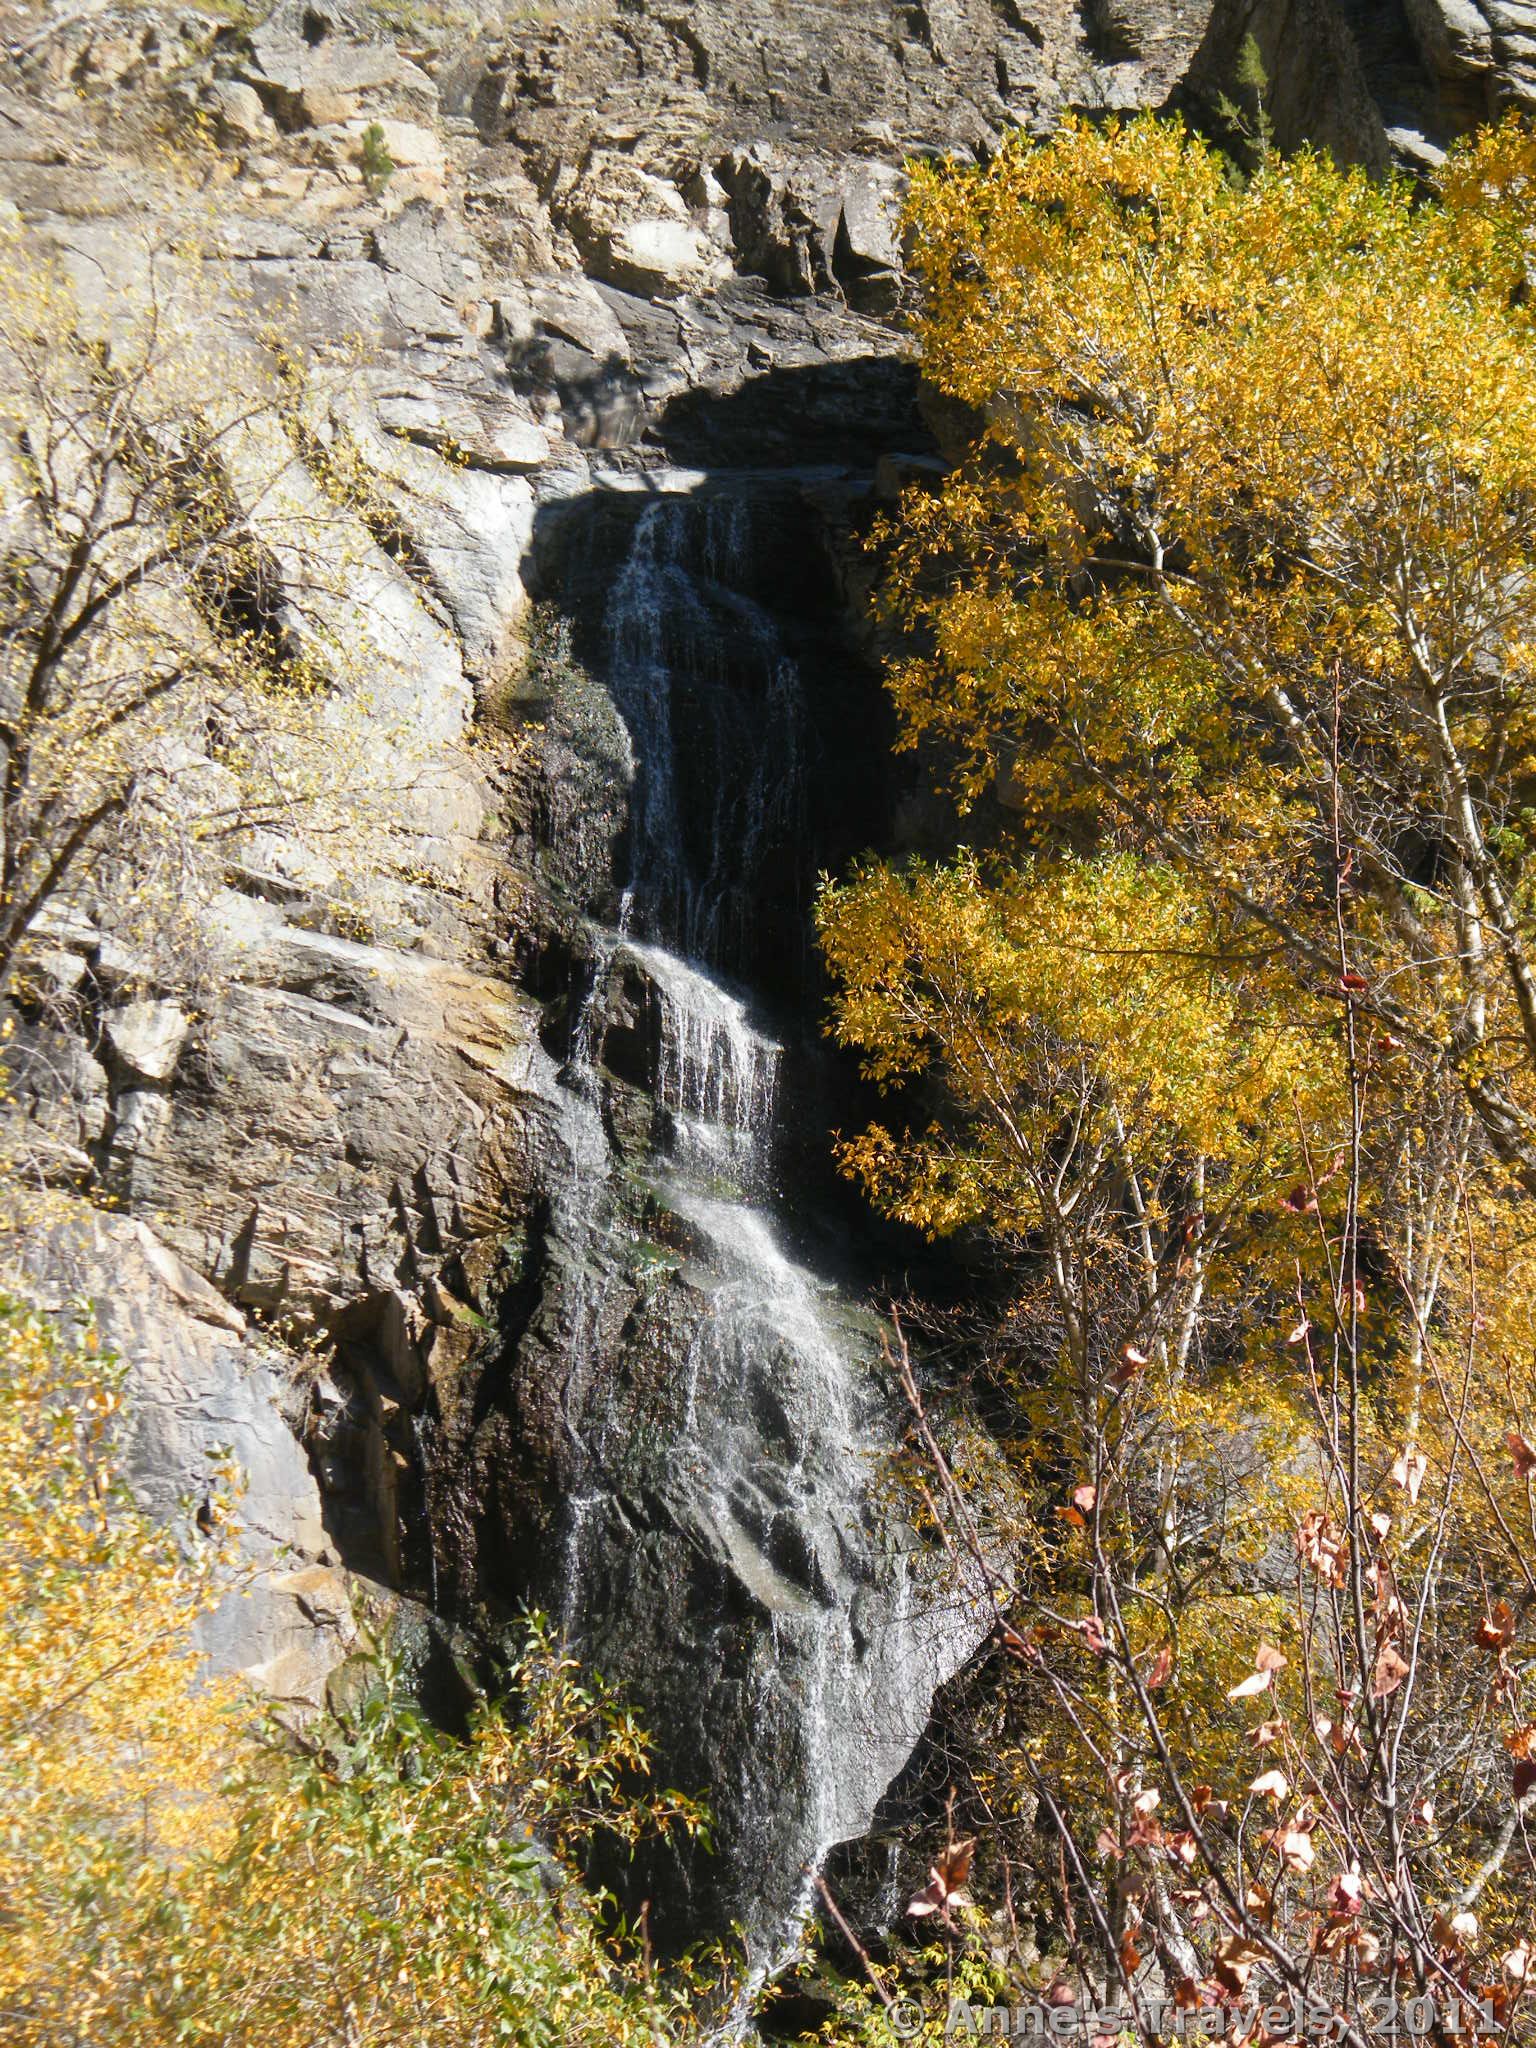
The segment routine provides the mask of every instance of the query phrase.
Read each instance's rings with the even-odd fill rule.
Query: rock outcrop
[[[214,1441],[241,1461],[260,1596],[220,1614],[209,1647],[287,1699],[315,1701],[352,1644],[348,1573],[494,1636],[521,1597],[551,1601],[668,1733],[667,1768],[710,1780],[724,1813],[725,1876],[694,1875],[693,1912],[783,1921],[802,1858],[859,1829],[984,1620],[938,1613],[921,1580],[889,1567],[891,1532],[848,1458],[877,1459],[892,1422],[860,1296],[879,1270],[828,1186],[804,900],[813,870],[888,832],[879,692],[846,605],[849,533],[892,479],[933,463],[900,318],[908,293],[898,209],[913,156],[984,157],[1012,127],[1044,132],[1065,110],[1177,106],[1208,119],[1248,33],[1261,44],[1281,143],[1310,137],[1365,165],[1429,161],[1475,118],[1536,100],[1536,7],[1486,0],[934,0],[586,0],[395,36],[335,0],[285,0],[256,28],[138,5],[0,14],[0,211],[64,266],[103,331],[136,290],[134,233],[155,135],[180,128],[180,177],[197,186],[233,329],[279,320],[315,374],[317,443],[349,450],[386,512],[348,540],[358,574],[325,629],[367,649],[382,716],[360,776],[398,792],[421,854],[372,929],[337,874],[281,834],[229,869],[204,921],[217,973],[193,996],[97,903],[49,930],[11,1017],[9,1141],[56,1196],[6,1261],[49,1300],[95,1299],[140,1388],[134,1472],[158,1509],[193,1490]],[[741,1107],[743,1048],[784,1045],[773,1131]],[[629,575],[666,626],[645,670],[613,594]],[[724,504],[657,552],[656,502]]]

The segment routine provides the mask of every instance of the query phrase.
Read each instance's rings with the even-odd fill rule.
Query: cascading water
[[[797,675],[766,612],[732,586],[749,545],[750,513],[743,499],[715,495],[698,502],[662,495],[645,505],[609,603],[610,686],[638,759],[631,818],[631,893],[637,933],[673,948],[683,960],[726,972],[740,971],[759,904],[756,886],[764,848],[798,828],[805,804],[803,718]],[[685,753],[734,770],[715,776],[707,793],[686,793]]]
[[[759,1980],[793,1950],[826,1851],[861,1830],[923,1729],[934,1685],[958,1663],[977,1633],[973,1618],[923,1596],[911,1562],[912,1536],[877,1500],[878,1455],[890,1429],[856,1306],[789,1256],[774,1206],[783,1052],[727,977],[750,969],[770,869],[779,891],[803,855],[807,723],[798,674],[768,613],[748,596],[754,513],[744,497],[657,495],[641,509],[607,602],[604,687],[625,728],[632,764],[623,927],[595,935],[591,980],[572,1032],[567,1070],[572,1153],[590,1161],[605,1086],[602,1020],[625,1001],[644,1012],[654,1126],[644,1161],[649,1202],[681,1246],[663,1304],[638,1303],[628,1328],[659,1318],[660,1386],[644,1385],[637,1338],[601,1390],[592,1386],[614,1214],[608,1167],[575,1174],[558,1218],[571,1270],[563,1322],[572,1356],[567,1424],[580,1441],[580,1477],[568,1494],[559,1606],[576,1646],[657,1706],[658,1663],[688,1663],[662,1704],[667,1767],[709,1775],[721,1856],[700,1881],[743,1922]]]

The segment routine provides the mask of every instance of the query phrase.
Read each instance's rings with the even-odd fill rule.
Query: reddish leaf
[[[1479,1647],[1500,1652],[1511,1644],[1515,1635],[1514,1617],[1508,1603],[1500,1598],[1479,1626],[1474,1640]]]
[[[1476,1944],[1480,1931],[1477,1916],[1469,1909],[1464,1908],[1452,1914],[1443,1913],[1437,1916],[1432,1929],[1435,1937],[1444,1949],[1468,1949]]]
[[[1334,1957],[1346,1946],[1352,1942],[1354,1931],[1352,1923],[1346,1918],[1333,1917],[1320,1928],[1314,1929],[1312,1939],[1314,1952],[1325,1957]]]
[[[1521,1432],[1511,1429],[1506,1435],[1505,1441],[1513,1460],[1516,1476],[1524,1480],[1536,1471],[1536,1449]]]
[[[1128,1342],[1122,1349],[1121,1361],[1110,1375],[1111,1385],[1123,1388],[1137,1378],[1151,1363],[1150,1356]]]
[[[1353,1867],[1339,1875],[1330,1891],[1329,1898],[1330,1909],[1336,1914],[1352,1916],[1357,1915],[1363,1910],[1364,1883],[1358,1868]]]
[[[1303,1183],[1296,1186],[1279,1200],[1279,1206],[1290,1213],[1300,1215],[1317,1213],[1318,1203],[1315,1190],[1307,1184]]]
[[[1294,1827],[1274,1830],[1274,1843],[1286,1869],[1296,1874],[1304,1874],[1314,1865],[1315,1853],[1310,1830]]]
[[[1173,1653],[1170,1645],[1165,1644],[1157,1652],[1143,1682],[1148,1690],[1156,1690],[1163,1686],[1170,1676],[1173,1668]]]
[[[938,1913],[947,1920],[952,1907],[971,1903],[963,1888],[969,1874],[976,1844],[973,1837],[957,1844],[951,1844],[941,1851],[930,1868],[928,1884],[908,1902],[908,1916],[919,1918]]]
[[[1342,1586],[1344,1575],[1344,1558],[1348,1548],[1345,1536],[1324,1512],[1313,1508],[1303,1516],[1298,1526],[1296,1541],[1298,1555],[1325,1582]]]
[[[1227,1697],[1232,1700],[1256,1697],[1268,1689],[1273,1682],[1274,1674],[1285,1667],[1287,1660],[1283,1652],[1261,1641],[1255,1654],[1255,1671],[1228,1691]]]
[[[1383,1644],[1378,1654],[1373,1676],[1371,1697],[1376,1701],[1392,1696],[1410,1674],[1410,1666],[1391,1644]]]
[[[1274,1907],[1273,1897],[1269,1891],[1260,1885],[1250,1885],[1244,1896],[1244,1910],[1257,1922],[1267,1928],[1272,1924]]]
[[[1229,1997],[1235,1999],[1242,1995],[1255,1965],[1265,1957],[1265,1951],[1239,1934],[1232,1934],[1226,1939],[1216,1953],[1212,1973],[1219,1988]]]
[[[1007,1653],[1025,1662],[1040,1662],[1040,1654],[1037,1645],[1024,1638],[1020,1633],[1008,1624],[1000,1624],[1003,1646]]]
[[[1086,1527],[1088,1518],[1093,1514],[1097,1498],[1097,1489],[1092,1483],[1083,1483],[1074,1489],[1069,1505],[1056,1508],[1056,1515],[1074,1527]]]
[[[1270,1798],[1276,1805],[1285,1798],[1289,1790],[1288,1780],[1279,1769],[1271,1769],[1255,1779],[1248,1788],[1252,1795]]]
[[[1193,1788],[1190,1798],[1196,1814],[1203,1818],[1207,1816],[1218,1823],[1225,1818],[1229,1809],[1227,1801],[1216,1799],[1212,1786],[1201,1784]]]

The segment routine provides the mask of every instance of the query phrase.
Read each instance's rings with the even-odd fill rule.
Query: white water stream
[[[758,1619],[741,1722],[761,1735],[742,1748],[739,1784],[715,1787],[724,1845],[738,1870],[761,1872],[761,1911],[749,1929],[754,1988],[793,1954],[828,1850],[860,1831],[923,1728],[933,1683],[954,1663],[952,1630],[928,1626],[903,1551],[869,1497],[882,1430],[868,1366],[833,1313],[834,1294],[789,1255],[775,1211],[774,1159],[783,1053],[726,977],[751,955],[764,856],[800,832],[805,799],[804,709],[798,676],[768,616],[745,595],[752,522],[741,500],[659,498],[644,506],[608,601],[606,685],[626,728],[635,766],[624,928],[601,935],[591,987],[571,1037],[572,1153],[583,1162],[562,1204],[565,1241],[588,1246],[568,1320],[578,1389],[596,1369],[613,1263],[596,1256],[605,1213],[599,1026],[616,976],[649,992],[654,1098],[664,1113],[655,1182],[710,1277],[687,1347],[682,1429],[665,1452],[667,1498],[684,1537]],[[567,1629],[581,1641],[596,1543],[617,1541],[604,1517],[602,1477],[612,1446],[601,1406],[584,1423],[589,1482],[567,1500],[562,1603]]]

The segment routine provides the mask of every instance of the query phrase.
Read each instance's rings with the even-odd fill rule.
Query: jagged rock
[[[494,471],[524,472],[537,469],[550,458],[548,437],[524,410],[503,400],[504,417],[490,418],[467,403],[446,400],[440,390],[418,385],[379,391],[374,400],[375,417],[387,431],[439,453],[450,452],[473,467]]]
[[[1425,65],[1446,91],[1447,110],[1459,123],[1495,115],[1503,106],[1536,104],[1536,8],[1509,0],[1406,0],[1408,17]]]
[[[363,95],[387,92],[393,101],[420,105],[424,111],[435,108],[436,95],[430,79],[400,53],[395,44],[372,33],[366,17],[326,0],[283,0],[249,36],[249,53],[238,74],[258,92],[282,127],[297,128],[348,120],[358,112]]]
[[[561,215],[593,276],[650,297],[703,289],[729,271],[704,234],[690,220],[680,192],[622,157],[600,152],[588,163],[560,204]]]
[[[385,271],[403,278],[452,307],[462,300],[478,284],[479,270],[472,243],[460,224],[440,209],[418,201],[408,206],[399,216],[373,230],[372,254]],[[442,161],[441,144],[433,137],[439,165]]]
[[[706,237],[689,223],[644,217],[621,225],[608,237],[596,272],[611,283],[647,296],[669,295],[702,289],[726,273],[726,268],[710,249]]]
[[[344,123],[352,160],[361,161],[364,136],[371,128],[377,128],[382,138],[382,147],[397,172],[421,171],[440,181],[446,167],[446,154],[442,140],[429,126],[385,116],[376,118],[335,116]]]
[[[186,1012],[174,1002],[140,1000],[108,1013],[103,1020],[103,1035],[118,1063],[143,1081],[164,1082],[172,1076],[191,1022]]]
[[[722,170],[730,199],[729,217],[734,250],[741,268],[762,276],[781,293],[806,294],[837,289],[832,256],[842,208],[835,173],[819,161],[789,165],[769,146],[758,144],[741,156],[722,159]]]
[[[900,302],[903,255],[900,236],[900,207],[906,184],[904,175],[882,164],[859,164],[843,186],[841,210],[833,250],[833,270],[851,303],[869,313],[890,313]]]
[[[534,287],[529,297],[533,315],[540,332],[566,342],[590,356],[596,363],[629,363],[629,348],[623,327],[604,298],[586,280],[551,280]]]
[[[1440,74],[1447,77],[1486,74],[1493,64],[1492,28],[1486,14],[1471,0],[1405,0],[1409,21],[1427,62]]]
[[[532,533],[534,505],[533,490],[520,476],[496,473],[535,467],[548,456],[548,441],[531,422],[511,417],[501,429],[487,429],[466,405],[463,410],[472,437],[461,445],[467,461],[445,461],[435,452],[457,439],[443,413],[429,398],[394,399],[377,416],[387,433],[365,423],[355,407],[343,403],[338,411],[369,466],[390,485],[391,516],[409,541],[451,623],[469,675],[489,677],[502,671],[525,601],[519,568]],[[488,450],[489,460],[474,460],[476,447]]]
[[[32,1021],[19,1025],[8,1047],[7,1074],[15,1107],[25,1120],[21,1141],[22,1157],[35,1163],[39,1177],[68,1184],[94,1178],[96,1150],[107,1130],[112,1092],[105,1067],[93,1056],[79,1031],[53,1021]],[[83,978],[86,963],[80,957],[80,973]]]
[[[284,1415],[289,1365],[248,1332],[240,1315],[140,1222],[73,1204],[58,1204],[20,1236],[13,1229],[0,1238],[0,1268],[42,1305],[68,1320],[87,1305],[104,1342],[128,1368],[125,1476],[142,1504],[162,1519],[175,1519],[208,1493],[227,1454],[241,1479],[238,1516],[245,1579],[198,1628],[214,1669],[243,1673],[290,1701],[319,1705],[327,1678],[355,1639],[346,1580],[336,1567],[314,1478]]]
[[[869,269],[899,270],[902,260],[899,213],[906,182],[901,173],[878,163],[856,164],[843,183],[841,213],[837,235],[839,257]]]
[[[265,145],[275,141],[277,132],[275,124],[263,106],[260,96],[250,84],[235,79],[219,79],[210,82],[205,92],[205,102],[213,112],[222,139],[229,142]]]

